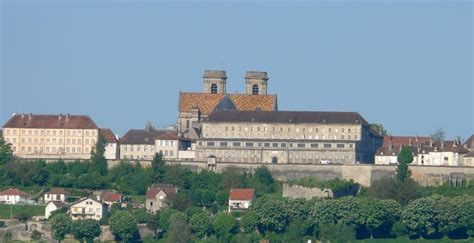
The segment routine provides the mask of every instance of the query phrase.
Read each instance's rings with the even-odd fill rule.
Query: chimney
[[[14,112],[12,113],[12,117],[16,116],[17,114],[18,113]]]
[[[409,146],[413,145],[412,144],[412,140],[413,139],[409,138]]]
[[[70,116],[68,112],[66,116],[66,121],[69,121],[69,118]]]
[[[21,115],[22,120],[24,118],[25,114],[23,112]]]
[[[58,120],[61,120],[62,119],[62,115],[61,112],[58,116]]]
[[[32,113],[29,113],[28,119],[31,120],[32,118]]]

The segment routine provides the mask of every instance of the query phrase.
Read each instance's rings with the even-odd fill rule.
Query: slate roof
[[[270,111],[277,110],[277,100],[276,95],[261,95],[239,94],[222,94],[200,93],[195,93],[181,92],[179,100],[179,112],[192,112],[192,107],[198,107],[201,113],[202,114],[207,115],[214,111],[225,97],[231,101],[232,105],[228,101],[224,101],[220,107],[226,107],[228,108],[233,106],[240,111],[253,111],[259,109],[266,111]]]
[[[71,115],[67,114],[65,115],[61,114],[57,115],[48,115],[26,114],[17,114],[12,117],[7,122],[3,127],[6,128],[27,128],[60,129],[98,129],[97,125],[94,122],[89,116],[81,115]]]
[[[315,112],[307,111],[220,111],[210,114],[206,121],[213,122],[246,122],[269,123],[289,123],[293,124],[310,123],[325,123],[332,124],[336,123],[341,124],[357,124],[368,125],[368,123],[358,112],[321,112],[313,111]]]
[[[463,146],[467,149],[474,150],[474,134],[470,136],[463,144]]]
[[[175,133],[168,132],[166,133],[161,135],[157,137],[157,139],[162,140],[190,140],[187,138],[185,138],[177,136]]]
[[[471,151],[464,156],[465,157],[474,157],[474,151]]]
[[[25,196],[29,197],[30,195],[27,193],[22,191],[15,188],[10,188],[4,191],[0,192],[0,195],[12,195]]]
[[[113,133],[110,129],[106,128],[100,128],[99,131],[100,134],[104,137],[107,142],[107,143],[111,144],[114,143],[118,143],[118,141]]]
[[[57,208],[61,208],[66,206],[69,205],[65,203],[60,201],[48,201],[50,202],[46,203],[46,205],[50,203],[54,204],[56,207]]]
[[[246,200],[250,201],[253,200],[255,194],[255,190],[253,189],[246,189],[234,188],[230,190],[229,196],[229,200]]]
[[[159,137],[159,136],[168,132],[169,131],[159,130],[136,130],[132,129],[127,132],[124,136],[120,138],[120,144],[148,144],[152,145],[155,144],[155,139]]]

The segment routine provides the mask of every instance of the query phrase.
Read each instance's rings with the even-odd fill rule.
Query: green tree
[[[474,197],[470,196],[461,196],[463,197],[458,197],[454,199],[459,206],[460,217],[459,219],[461,223],[465,228],[465,231],[468,236],[473,237],[474,237]]]
[[[12,238],[12,233],[10,231],[6,231],[3,236],[5,242],[9,242]]]
[[[230,214],[224,213],[218,213],[214,219],[213,224],[213,228],[217,235],[222,238],[225,239],[229,235],[235,233],[237,229],[237,222],[235,218]]]
[[[255,189],[257,193],[258,194],[262,194],[274,192],[276,189],[276,184],[270,172],[266,167],[262,166],[259,166],[255,171],[253,177],[250,181],[250,185],[249,186]]]
[[[100,134],[99,133],[99,138],[94,149],[91,152],[91,158],[92,168],[103,176],[107,174],[107,169],[108,169],[107,165],[107,161],[104,155],[105,151],[105,146],[107,142],[104,136]]]
[[[11,144],[6,142],[3,138],[0,137],[0,165],[2,165],[14,159],[13,154],[11,147]]]
[[[42,237],[42,233],[37,230],[34,230],[30,235],[30,239],[34,241],[39,241],[41,238]]]
[[[435,208],[438,198],[436,197],[426,197],[418,199],[412,201],[406,206],[401,215],[402,221],[406,226],[410,237],[415,238],[422,236],[422,237],[438,234],[438,229],[439,221],[437,217]]]
[[[387,131],[384,127],[383,124],[379,123],[372,123],[371,125],[370,123],[370,128],[371,128],[379,133],[380,135],[384,136],[388,135]]]
[[[359,199],[361,207],[361,218],[363,221],[362,223],[367,230],[370,236],[381,237],[388,237],[393,224],[398,220],[401,210],[399,203],[393,200],[381,200],[370,198],[362,198],[364,199]]]
[[[280,198],[264,196],[259,198],[252,207],[252,211],[257,215],[259,223],[258,228],[261,232],[265,232],[270,231],[279,233],[284,232],[288,224],[290,217],[289,213],[286,211],[285,200]]]
[[[328,224],[322,225],[320,232],[320,239],[324,242],[329,242],[327,241],[338,243],[356,242],[355,241],[356,237],[356,233],[354,228],[351,226],[346,225],[341,223],[337,224]]]
[[[410,201],[421,197],[421,193],[420,186],[416,182],[411,179],[406,180],[405,182],[401,182],[393,178],[382,178],[371,183],[371,185],[368,191],[369,196],[378,198],[383,199],[392,199],[398,202],[402,205],[406,205]]]
[[[228,191],[232,188],[240,188],[245,187],[245,181],[246,177],[243,173],[242,169],[236,168],[238,167],[234,167],[230,166],[232,167],[227,167],[221,174],[222,178],[220,187],[225,190]]]
[[[398,163],[397,168],[397,180],[403,183],[404,182],[410,178],[411,174],[411,173],[408,167],[408,164],[411,164],[413,160],[413,156],[411,150],[407,147],[403,147],[400,152],[400,153],[397,158]]]
[[[151,181],[154,182],[162,182],[164,178],[165,172],[165,162],[163,156],[163,155],[160,151],[159,153],[155,153],[155,154],[151,163]]]
[[[72,220],[64,213],[62,214],[57,214],[52,217],[50,221],[52,231],[53,235],[54,236],[52,237],[60,242],[64,239],[65,235],[71,232],[71,230]]]
[[[111,216],[109,222],[110,228],[112,232],[116,237],[117,238],[122,240],[122,242],[125,242],[131,239],[132,239],[134,233],[138,230],[137,226],[137,222],[135,218],[129,212],[125,211],[119,211]]]
[[[94,238],[98,237],[101,233],[101,229],[100,226],[99,221],[98,221],[91,219],[83,219],[85,220],[81,220],[73,221],[71,229],[71,231],[75,238],[81,242],[81,243],[85,241],[84,240],[88,243],[92,243],[94,242]]]
[[[169,227],[167,233],[167,237],[166,242],[173,243],[186,243],[191,242],[191,232],[189,227],[184,217],[172,217],[169,222]]]
[[[212,228],[210,219],[206,212],[200,212],[191,216],[189,223],[191,229],[194,235],[199,238],[205,238],[210,235],[211,235],[212,231]]]
[[[258,217],[256,213],[252,211],[249,211],[242,216],[240,222],[241,228],[242,228],[244,232],[249,233],[253,232],[257,229],[258,223]]]

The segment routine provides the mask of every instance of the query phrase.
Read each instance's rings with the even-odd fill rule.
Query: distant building
[[[251,111],[258,110],[269,111],[278,110],[277,95],[267,95],[268,81],[268,76],[266,72],[247,72],[245,76],[246,82],[245,81],[246,94],[231,94],[227,93],[226,84],[227,77],[225,71],[217,70],[206,70],[203,75],[204,81],[204,92],[200,93],[186,92],[180,92],[179,97],[179,102],[177,128],[179,135],[196,139],[200,136],[201,131],[199,122],[207,117],[211,113],[215,111],[224,110]]]
[[[50,201],[56,201],[65,202],[66,200],[67,195],[71,194],[70,193],[62,188],[54,188],[44,193],[43,200],[45,204],[49,202]]]
[[[149,122],[144,130],[130,130],[122,137],[121,137],[119,142],[120,146],[120,159],[129,160],[152,160],[156,152],[155,141],[159,136],[164,134],[168,132],[163,130],[156,130]]]
[[[3,204],[29,204],[33,202],[30,198],[30,195],[27,193],[22,191],[15,188],[10,188],[6,190],[1,192],[0,193],[0,203]]]
[[[288,111],[219,111],[210,114],[208,118],[202,121],[202,137],[197,141],[196,156],[196,161],[206,161],[213,160],[217,163],[222,162],[273,163],[323,164],[328,163],[340,164],[373,163],[375,152],[382,144],[382,137],[370,128],[368,122],[357,112],[310,112]]]
[[[95,192],[96,198],[97,200],[106,204],[109,206],[110,206],[115,203],[117,203],[120,205],[121,205],[123,201],[123,197],[120,193],[112,191],[97,191],[99,192]]]
[[[70,206],[70,215],[72,219],[73,220],[90,219],[99,220],[105,216],[108,212],[108,208],[107,204],[103,203],[91,198],[86,198],[82,200],[79,200],[81,201],[75,203]]]
[[[375,157],[375,164],[398,164],[397,159],[400,152],[403,147],[409,148],[412,152],[414,160],[413,160],[412,164],[417,164],[419,148],[423,145],[431,142],[431,137],[423,136],[393,136],[384,136],[383,146],[379,148],[376,152]]]
[[[46,203],[45,210],[45,218],[48,219],[54,211],[58,210],[59,209],[67,206],[67,204],[61,201],[49,201]]]
[[[187,138],[180,137],[173,133],[168,132],[157,137],[155,142],[155,146],[156,152],[161,152],[165,159],[180,159],[180,151],[186,151],[191,150],[191,140]]]
[[[99,130],[97,126],[89,116],[64,114],[54,115],[18,114],[14,114],[3,127],[3,136],[6,141],[11,144],[14,155],[21,158],[64,159],[89,159],[91,155],[91,151],[98,140]]]
[[[178,192],[178,188],[175,186],[168,184],[155,184],[148,188],[146,196],[146,208],[148,211],[155,212],[160,210],[163,208],[169,207],[172,199]]]
[[[472,166],[470,167],[474,166],[474,151],[472,151],[468,152],[468,153],[464,155],[463,162],[463,166]]]
[[[119,144],[117,138],[110,129],[102,128],[100,130],[99,128],[99,133],[104,137],[106,141],[104,157],[108,160],[114,160],[119,158]]]
[[[255,190],[253,189],[242,189],[234,188],[230,190],[229,197],[229,203],[228,210],[229,212],[234,211],[244,210],[248,210],[252,204],[255,200],[256,195],[255,194]]]
[[[466,149],[470,151],[474,151],[474,134],[472,135],[464,142],[462,146]]]

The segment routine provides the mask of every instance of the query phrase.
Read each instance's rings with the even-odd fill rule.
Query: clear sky
[[[279,110],[309,110],[358,111],[370,122],[381,122],[392,135],[428,135],[438,128],[444,128],[448,139],[459,135],[464,139],[474,132],[473,41],[473,3],[469,1],[364,1],[306,2],[236,1],[223,3],[217,2],[97,1],[42,1],[0,0],[1,6],[0,123],[4,124],[13,112],[22,113],[56,114],[63,113],[90,115],[100,127],[107,127],[121,135],[131,128],[144,128],[147,120],[160,126],[176,122],[179,91],[202,91],[202,75],[205,69],[222,69],[228,72],[227,92],[244,92],[244,73],[248,70],[266,71],[270,74],[269,93],[277,94]]]

